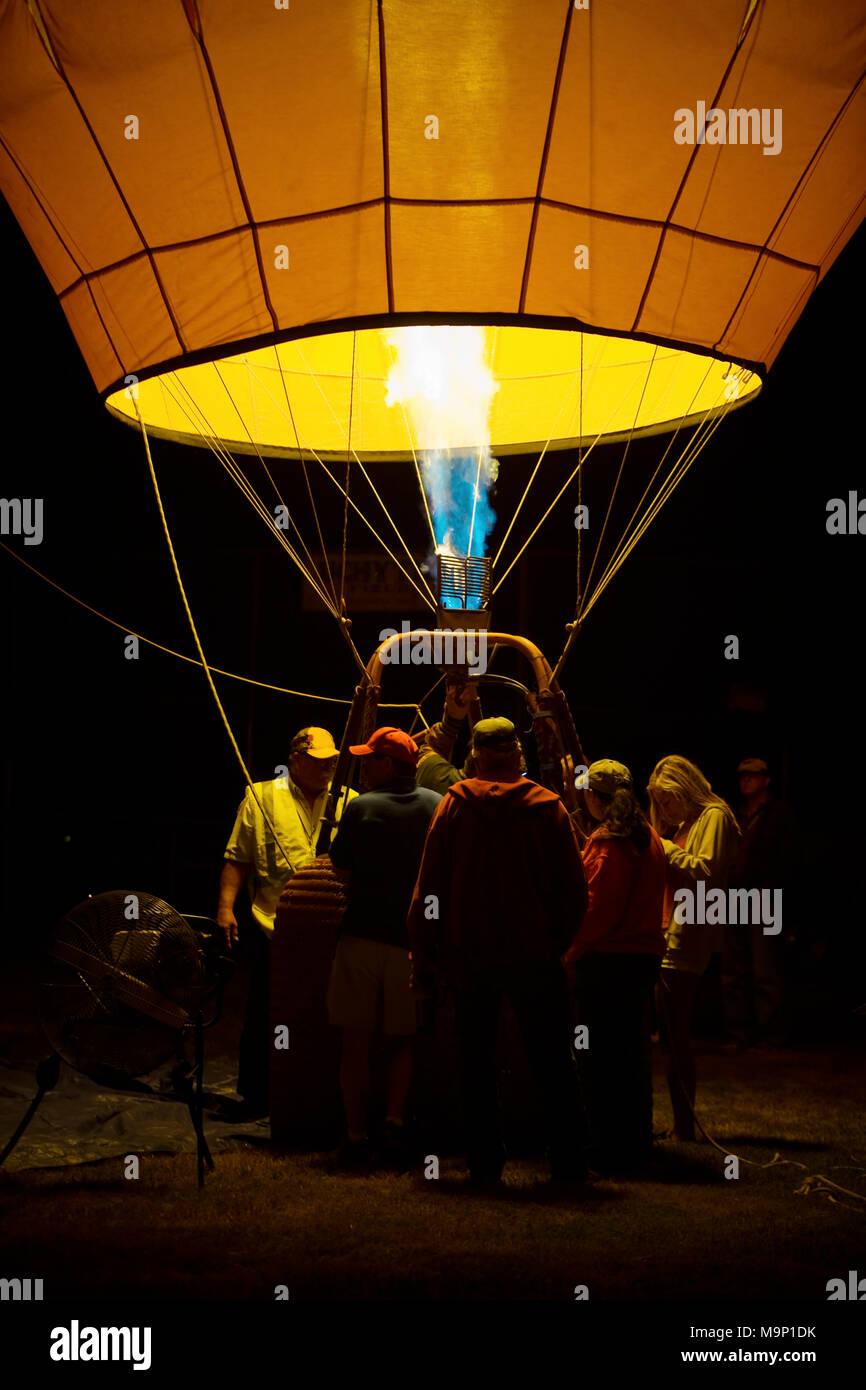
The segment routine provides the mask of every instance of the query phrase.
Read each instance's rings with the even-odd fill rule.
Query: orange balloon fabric
[[[146,0],[2,0],[0,15],[0,185],[59,298],[98,389],[107,395],[133,373],[140,377],[318,332],[399,322],[472,322],[587,329],[690,349],[767,372],[811,294],[864,215],[866,13],[861,0],[778,4],[717,0],[710,7],[665,0],[483,0],[381,0]]]

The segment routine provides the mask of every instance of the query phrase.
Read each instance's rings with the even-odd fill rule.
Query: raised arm
[[[674,867],[685,877],[695,882],[702,880],[707,881],[726,873],[733,861],[739,839],[738,830],[720,807],[710,806],[700,816],[698,840],[689,853],[669,839],[662,840],[668,863]]]

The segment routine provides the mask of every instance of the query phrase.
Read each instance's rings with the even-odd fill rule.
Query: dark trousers
[[[577,1073],[571,1049],[572,1027],[569,993],[565,973],[559,961],[541,962],[476,971],[466,986],[455,992],[455,1012],[467,1162],[473,1177],[494,1178],[500,1176],[505,1160],[497,1096],[496,1040],[502,997],[507,994],[514,1010],[545,1115],[552,1175],[564,1177],[584,1169],[587,1132]]]
[[[728,926],[724,934],[722,961],[722,995],[726,1026],[731,1038],[742,1043],[751,1043],[767,1038],[774,1041],[783,1031],[782,1008],[783,991],[782,970],[782,945],[777,936],[765,935],[761,925]]]
[[[653,993],[661,962],[657,956],[646,954],[589,953],[577,963],[575,990],[577,1021],[588,1028],[587,1040],[577,1051],[592,1140],[599,1157],[623,1161],[644,1156],[652,1147],[652,1027]]]
[[[658,993],[660,1030],[662,1038],[669,1050],[667,1078],[674,1119],[674,1132],[680,1139],[693,1140],[695,1133],[693,1115],[696,1090],[696,1073],[691,1041],[691,1024],[700,975],[671,968],[662,968]]]
[[[244,1021],[239,1047],[238,1093],[252,1105],[261,1105],[267,1110],[269,1093],[270,1039],[269,998],[271,941],[254,922],[250,927],[247,940],[250,976]]]

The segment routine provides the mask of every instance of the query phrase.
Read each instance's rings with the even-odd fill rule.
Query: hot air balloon
[[[477,631],[527,657],[541,780],[565,793],[583,753],[557,678],[580,625],[722,418],[753,400],[806,302],[862,219],[866,18],[855,0],[777,6],[764,0],[722,0],[708,8],[639,0],[490,0],[469,7],[458,0],[332,0],[328,5],[252,0],[99,0],[73,7],[50,0],[7,0],[0,8],[0,187],[51,282],[107,410],[141,431],[146,451],[159,436],[211,449],[337,621],[361,675],[342,746],[361,741],[374,724],[384,666],[403,638],[387,638],[366,665],[356,648],[336,580],[279,513],[294,517],[294,487],[335,489],[359,513],[352,477],[365,479],[365,521],[443,628]],[[528,637],[491,629],[490,601],[548,514],[529,501],[554,450],[573,450],[574,470],[547,510],[600,461],[603,443],[621,446],[659,434],[660,461],[619,537],[604,529],[561,656],[552,667]],[[440,557],[437,593],[388,501],[388,477],[407,468],[416,474],[431,553]],[[489,488],[513,455],[536,455],[519,505],[490,554]],[[291,462],[266,501],[239,459]],[[294,876],[295,926],[304,926],[320,867]],[[307,1006],[282,987],[285,1018]],[[293,974],[275,953],[274,979]]]
[[[455,0],[338,0],[326,6],[183,0],[99,0],[75,9],[45,0],[8,0],[1,10],[0,186],[55,290],[107,409],[142,432],[212,448],[352,641],[336,584],[257,492],[237,457],[294,460],[360,512],[348,473],[365,476],[376,515],[364,518],[431,612],[483,611],[541,524],[525,493],[494,554],[486,555],[488,486],[513,453],[537,455],[532,484],[552,450],[574,450],[577,484],[608,444],[659,433],[663,459],[629,520],[579,597],[568,642],[721,418],[753,400],[800,312],[862,218],[863,65],[866,25],[855,1],[781,8],[758,0],[723,0],[705,13],[675,4],[495,0],[469,9]],[[477,593],[460,564],[436,593],[386,500],[389,473],[415,471],[433,554],[482,561]],[[557,673],[529,643],[541,704],[565,721]],[[466,422],[451,409],[468,387],[473,350],[490,376]],[[382,651],[367,668],[355,652],[365,691],[379,691]],[[568,728],[561,751],[577,759],[579,746]],[[451,364],[451,385],[437,378],[435,362]]]

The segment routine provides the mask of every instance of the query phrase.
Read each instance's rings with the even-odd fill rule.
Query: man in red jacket
[[[582,1180],[586,1175],[586,1126],[571,1046],[571,1013],[566,977],[560,958],[586,911],[587,891],[581,858],[568,813],[557,795],[524,777],[521,744],[509,719],[480,720],[473,732],[474,777],[457,783],[445,794],[431,824],[408,918],[416,985],[425,986],[434,972],[454,991],[467,1157],[472,1182],[498,1182],[505,1162],[496,1097],[496,1035],[502,996],[507,994],[515,1010],[547,1120],[552,1176],[558,1180]]]

